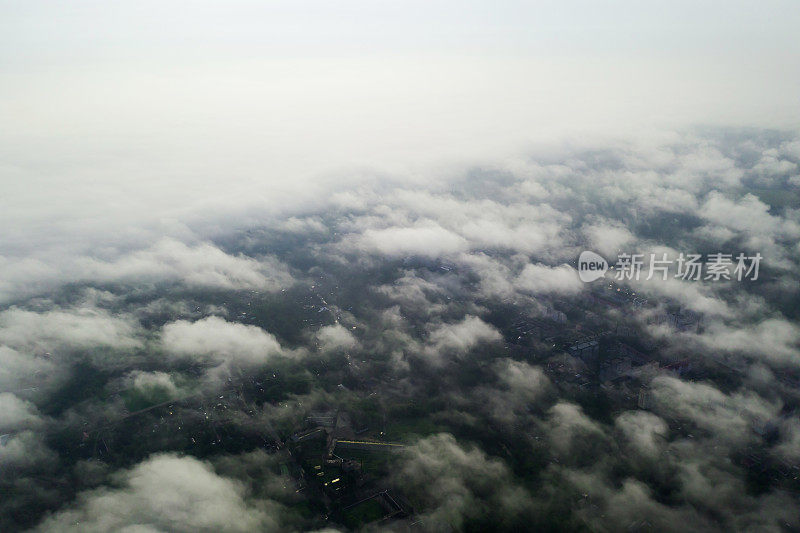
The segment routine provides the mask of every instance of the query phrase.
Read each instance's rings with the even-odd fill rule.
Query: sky
[[[6,230],[0,241],[5,257],[70,242],[77,246],[148,239],[139,230],[147,226],[172,235],[190,221],[250,207],[274,212],[313,203],[337,188],[367,180],[433,181],[473,164],[513,157],[535,145],[663,137],[691,126],[719,126],[796,129],[800,115],[800,42],[795,35],[800,23],[800,7],[792,1],[740,2],[599,2],[573,0],[554,2],[351,1],[113,2],[0,1],[0,223]]]

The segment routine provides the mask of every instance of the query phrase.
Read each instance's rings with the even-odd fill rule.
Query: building
[[[571,356],[580,358],[587,364],[595,362],[599,354],[599,342],[595,339],[590,340],[584,340],[575,343],[568,348],[568,352]]]
[[[649,409],[652,404],[652,394],[648,386],[642,386],[639,391],[637,405],[641,409]]]

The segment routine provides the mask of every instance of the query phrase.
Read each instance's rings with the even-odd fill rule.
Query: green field
[[[343,518],[346,526],[352,529],[358,528],[362,526],[380,519],[385,515],[384,509],[376,499],[372,498],[356,505],[348,509],[343,512]]]

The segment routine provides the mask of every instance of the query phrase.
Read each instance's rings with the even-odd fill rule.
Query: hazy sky
[[[8,230],[0,243],[10,249],[29,241],[29,235],[62,231],[74,237],[96,227],[110,228],[147,217],[177,219],[213,206],[246,204],[281,205],[305,200],[331,181],[383,171],[398,175],[423,173],[432,164],[470,163],[523,151],[533,143],[660,134],[693,125],[797,128],[800,115],[800,5],[795,1],[574,1],[523,2],[385,1],[114,1],[45,1],[0,2],[0,223]]]

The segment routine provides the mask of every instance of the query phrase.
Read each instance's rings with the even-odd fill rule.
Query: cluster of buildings
[[[380,480],[387,473],[382,470],[389,466],[388,455],[403,449],[403,445],[374,439],[363,436],[369,429],[353,423],[354,417],[344,410],[313,413],[306,419],[306,428],[291,435],[286,441],[286,446],[298,467],[298,472],[303,481],[302,485],[313,501],[322,502],[324,515],[355,530],[369,523],[383,522],[413,515],[413,508],[401,495],[380,485]]]

